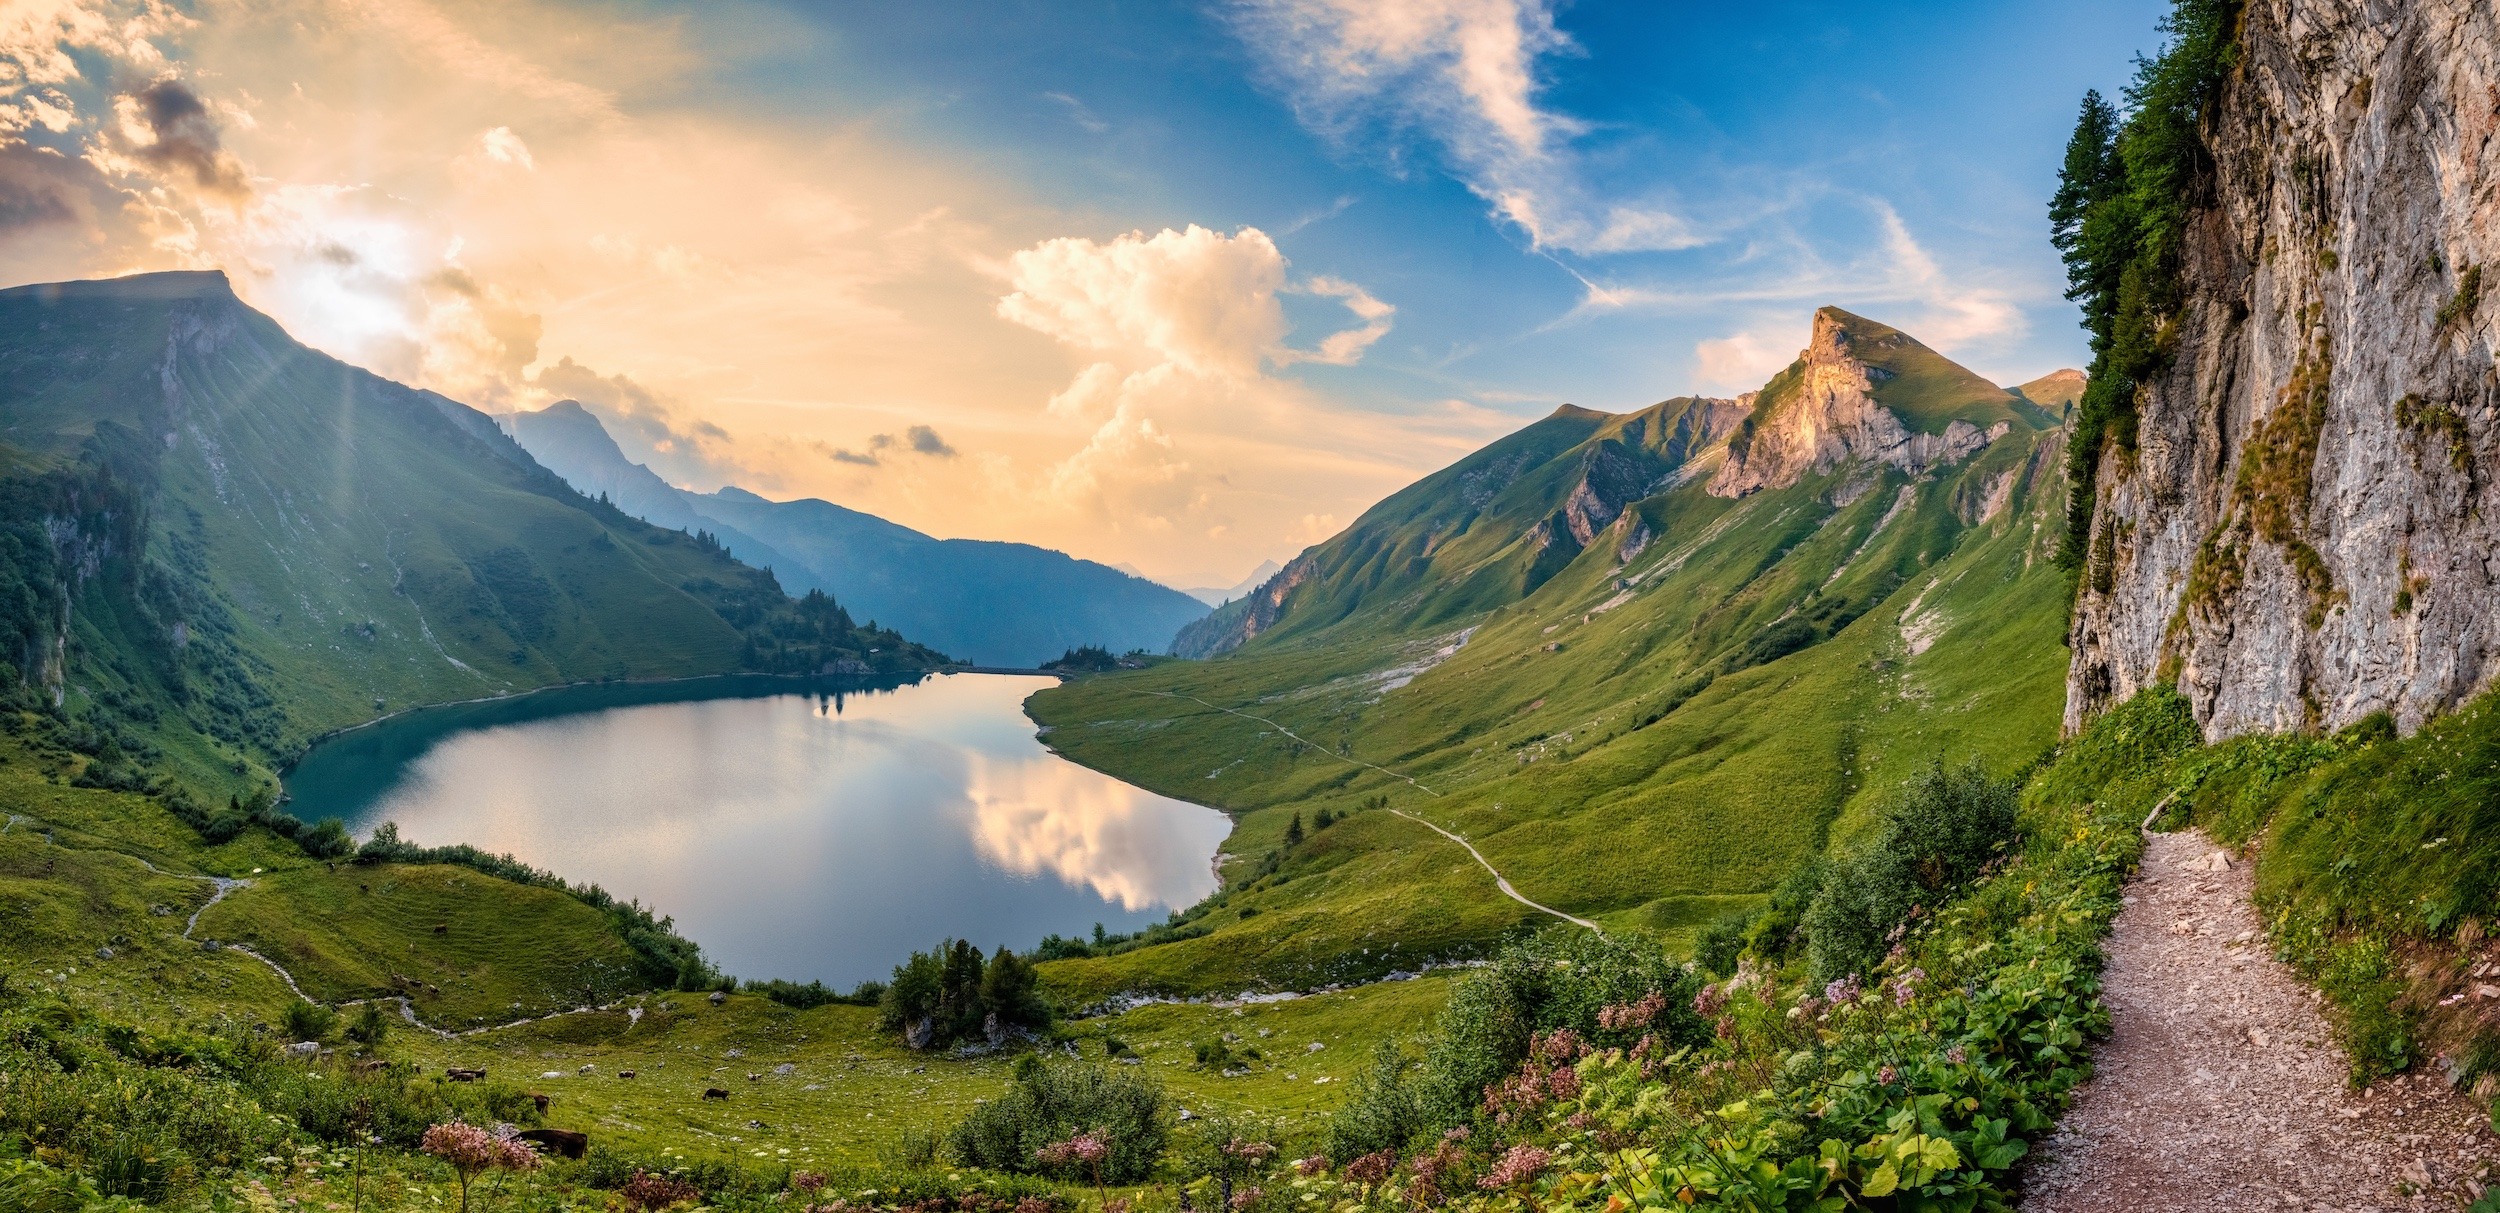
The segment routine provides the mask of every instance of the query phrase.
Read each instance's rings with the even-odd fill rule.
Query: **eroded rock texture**
[[[2138,450],[2104,456],[2099,475],[2100,510],[2073,628],[2067,726],[2174,673],[2209,735],[2339,726],[2384,709],[2406,730],[2488,686],[2500,668],[2500,387],[2494,372],[2500,241],[2500,20],[2488,0],[2250,0],[2239,60],[2210,131],[2217,181],[2186,248],[2187,305],[2170,371],[2141,394]]]

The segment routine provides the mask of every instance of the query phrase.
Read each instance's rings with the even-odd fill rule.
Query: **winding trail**
[[[1602,936],[1603,931],[1599,924],[1538,903],[1520,894],[1503,875],[1491,865],[1471,843],[1461,836],[1416,815],[1392,808],[1390,813],[1418,823],[1463,847],[1494,879],[1501,892],[1512,899],[1528,907],[1584,927]]]
[[[1134,694],[1189,701],[1214,710],[1267,725],[1303,744],[1348,764],[1372,770],[1402,781],[1437,798],[1443,794],[1408,775],[1339,752],[1305,738],[1272,719],[1213,704],[1197,697],[1169,692],[1130,690]],[[1418,823],[1464,848],[1493,878],[1500,892],[1523,905],[1604,935],[1599,924],[1544,905],[1524,896],[1465,838],[1416,815],[1393,808],[1390,813]]]
[[[1344,754],[1302,736],[1272,719],[1213,704],[1197,697],[1175,693],[1137,690],[1124,688],[1135,694],[1190,701],[1210,709],[1268,725],[1288,737],[1350,765],[1372,770],[1402,781],[1437,798],[1443,794],[1412,777],[1385,767]]]
[[[2154,834],[2109,939],[2102,991],[2113,1029],[2093,1054],[2094,1074],[2028,1168],[2025,1213],[2150,1213],[2154,1211],[2348,1213],[2462,1209],[2500,1169],[2500,1142],[2474,1101],[2450,1089],[2429,1063],[2356,1092],[2346,1082],[2349,1060],[2333,1040],[2320,996],[2273,958],[2251,900],[2251,870],[2197,832]]]
[[[412,1002],[404,996],[394,995],[370,999],[345,1000],[332,1005],[343,1008],[363,1005],[368,1002],[395,1002],[404,1021],[447,1041],[574,1014],[617,1009],[625,1004],[618,1002],[596,1007],[576,1007],[455,1032],[424,1023],[415,1012]],[[203,914],[233,892],[252,886],[251,880],[190,873],[166,872],[144,857],[112,848],[65,848],[92,851],[126,857],[151,873],[168,878],[208,882],[214,887],[211,897],[192,912],[178,938],[191,940]],[[218,949],[238,952],[268,967],[300,1000],[319,1003],[302,989],[290,972],[278,962],[246,944],[217,941]],[[0,826],[0,836],[20,823],[45,824],[39,819],[11,812]],[[638,1009],[631,1012],[636,1020],[641,1016]],[[50,845],[59,846],[58,840],[48,840]]]

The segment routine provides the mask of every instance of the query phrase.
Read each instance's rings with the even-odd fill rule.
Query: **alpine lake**
[[[407,712],[338,734],[313,748],[285,778],[291,811],[309,821],[338,816],[362,839],[387,820],[418,845],[473,844],[636,901],[672,919],[722,970],[747,979],[821,980],[837,989],[884,977],[911,952],[950,938],[1026,950],[1046,936],[1133,931],[1215,891],[1213,858],[1232,826],[1221,812],[1144,791],[1063,759],[1042,744],[1020,704],[1051,678],[951,673],[863,686],[751,677],[583,685]]]

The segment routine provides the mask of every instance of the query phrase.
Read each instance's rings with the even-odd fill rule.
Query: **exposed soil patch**
[[[2024,1209],[2038,1213],[2270,1210],[2460,1210],[2500,1171],[2500,1143],[2476,1104],[2422,1069],[2357,1092],[2347,1085],[2348,1060],[2330,1037],[2320,997],[2271,956],[2250,899],[2251,872],[2199,833],[2154,835],[2109,941],[2104,993],[2114,1030],[2095,1052],[2096,1071],[2029,1172]]]

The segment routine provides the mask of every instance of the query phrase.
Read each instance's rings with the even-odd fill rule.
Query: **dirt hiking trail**
[[[2154,835],[2107,944],[2104,995],[2114,1030],[2094,1053],[2095,1074],[2028,1171],[2025,1213],[2135,1213],[2271,1211],[2459,1210],[2500,1170],[2500,1143],[2474,1102],[2448,1089],[2432,1063],[2359,1092],[2348,1087],[2348,1061],[2330,1036],[2321,997],[2273,958],[2250,900],[2252,872],[2195,831]]]

